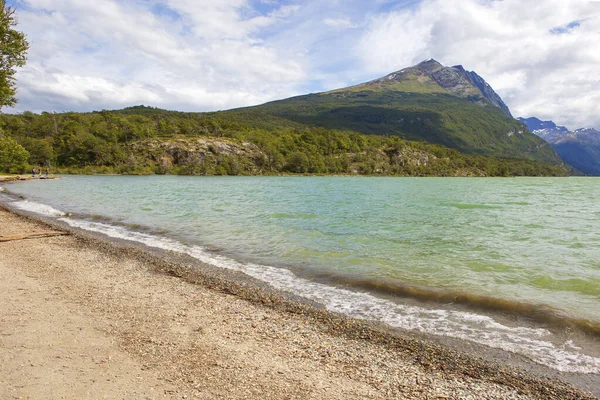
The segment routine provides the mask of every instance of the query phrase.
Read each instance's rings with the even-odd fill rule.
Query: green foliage
[[[0,125],[30,153],[29,162],[35,166],[51,162],[56,172],[85,173],[221,175],[310,174],[352,174],[418,176],[499,176],[530,175],[566,175],[564,168],[525,158],[491,157],[474,153],[468,154],[443,145],[406,140],[397,135],[367,135],[347,129],[343,130],[301,124],[292,120],[266,114],[258,108],[253,111],[246,109],[217,113],[190,113],[172,112],[141,106],[118,111],[105,111],[88,113],[38,114],[27,112],[20,115],[0,115]]]
[[[310,165],[308,156],[304,152],[298,151],[290,155],[286,164],[286,170],[295,173],[305,173],[309,172]]]
[[[25,171],[27,167],[27,161],[30,155],[26,150],[13,139],[4,135],[3,136],[0,131],[0,172],[9,173],[21,173]]]
[[[391,90],[360,90],[349,88],[332,92],[306,95],[273,102],[258,106],[221,112],[214,115],[231,122],[240,122],[257,128],[271,130],[286,127],[319,127],[350,131],[371,135],[393,135],[409,140],[424,141],[456,149],[464,153],[499,157],[520,158],[560,164],[561,160],[547,143],[529,132],[522,123],[506,116],[500,109],[479,99],[472,101],[445,93],[420,93]]]
[[[54,150],[52,144],[50,140],[46,139],[33,138],[25,137],[21,141],[23,147],[27,149],[30,155],[28,161],[30,165],[46,166],[50,160],[54,160]]]
[[[6,6],[6,0],[0,0],[0,108],[4,106],[13,106],[16,102],[15,96],[16,90],[14,76],[16,72],[15,68],[24,66],[26,59],[26,55],[29,45],[24,34],[14,29],[17,23],[14,13],[14,9]]]

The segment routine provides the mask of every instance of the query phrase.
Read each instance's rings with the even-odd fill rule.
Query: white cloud
[[[474,70],[486,79],[502,96],[515,115],[534,116],[550,119],[570,127],[587,126],[600,127],[600,77],[598,44],[600,40],[600,3],[586,0],[546,0],[538,2],[524,2],[520,0],[425,0],[417,9],[400,11],[373,17],[357,48],[357,53],[363,55],[363,66],[368,72],[384,74],[432,57],[447,65],[463,64],[467,69]]]
[[[269,14],[270,17],[275,18],[286,18],[291,16],[301,9],[299,8],[302,8],[298,5],[284,5],[275,10]]]
[[[259,103],[295,94],[306,73],[302,64],[281,51],[266,44],[255,34],[263,28],[277,23],[297,12],[299,7],[294,5],[277,7],[266,15],[243,16],[249,6],[245,0],[203,0],[200,5],[197,1],[179,0],[123,2],[116,0],[27,0],[27,9],[18,11],[21,30],[25,31],[31,43],[28,63],[18,74],[18,110],[85,110],[120,107],[143,103],[161,107],[205,111]],[[179,16],[176,20],[151,10],[156,4]]]
[[[349,18],[326,18],[322,21],[327,25],[336,28],[344,29],[355,28],[356,26],[357,25],[353,24]]]
[[[432,57],[447,65],[461,64],[483,76],[500,94],[515,115],[541,117],[570,127],[591,126],[600,128],[600,58],[600,3],[586,0],[547,0],[541,1],[501,0],[372,0],[346,0],[342,1],[296,0],[19,0],[27,6],[18,8],[19,28],[27,33],[32,45],[27,66],[17,75],[19,104],[15,110],[54,111],[117,108],[141,103],[172,109],[204,111],[256,104],[305,92],[328,90],[372,79]]]

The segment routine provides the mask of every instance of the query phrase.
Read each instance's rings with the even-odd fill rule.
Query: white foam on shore
[[[70,218],[59,219],[74,227],[104,234],[110,237],[139,242],[148,246],[187,254],[205,263],[232,270],[239,271],[270,284],[274,287],[317,302],[324,305],[328,310],[344,314],[354,318],[379,321],[393,327],[462,339],[526,356],[536,362],[564,372],[587,373],[600,373],[600,359],[583,354],[572,343],[558,347],[543,338],[552,335],[548,330],[522,327],[511,327],[500,324],[490,317],[473,313],[445,310],[437,310],[399,304],[376,297],[370,294],[352,291],[314,282],[298,277],[290,271],[285,269],[250,263],[242,263],[220,255],[211,254],[200,246],[189,246],[167,238],[131,231],[121,227],[102,223],[77,220]]]
[[[66,215],[65,213],[54,208],[48,205],[38,203],[27,200],[20,201],[11,203],[11,205],[17,208],[22,210],[31,212],[46,216],[55,217],[61,217]]]

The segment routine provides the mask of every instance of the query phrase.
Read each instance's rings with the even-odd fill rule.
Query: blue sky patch
[[[384,2],[379,8],[378,11],[380,13],[384,13],[396,11],[403,9],[410,8],[415,8],[423,2],[420,0],[389,0]]]
[[[173,22],[181,19],[181,15],[177,12],[166,5],[160,3],[156,3],[149,9],[155,16],[169,20]]]
[[[580,26],[581,26],[581,21],[573,21],[563,26],[557,27],[554,28],[550,30],[550,33],[555,34],[563,34],[567,33]]]
[[[266,15],[283,5],[282,2],[272,1],[267,1],[255,0],[250,2],[251,7],[255,13],[262,15]]]

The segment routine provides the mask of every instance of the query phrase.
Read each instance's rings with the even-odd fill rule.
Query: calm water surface
[[[496,179],[420,178],[266,177],[112,177],[66,176],[59,180],[22,182],[5,186],[7,191],[25,196],[26,200],[10,198],[14,206],[65,220],[72,225],[187,253],[224,267],[240,269],[285,290],[290,290],[323,302],[331,309],[362,318],[378,319],[395,326],[463,338],[525,354],[541,363],[563,370],[598,373],[600,364],[596,348],[578,351],[575,343],[564,344],[544,330],[493,325],[499,323],[479,314],[447,309],[416,309],[381,296],[382,292],[436,298],[440,304],[462,299],[470,303],[527,312],[529,305],[562,318],[600,322],[600,178],[518,178]],[[559,354],[532,355],[536,348],[549,345]],[[470,338],[483,335],[479,330],[500,332],[485,339]]]

